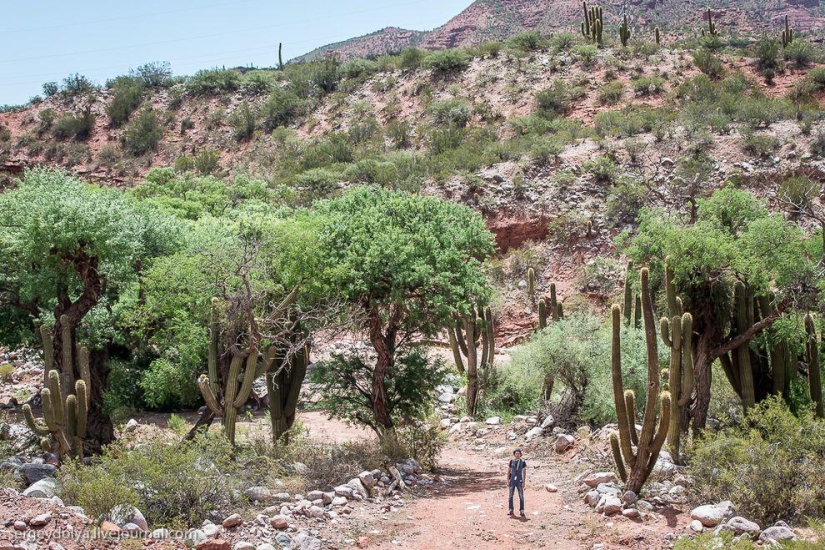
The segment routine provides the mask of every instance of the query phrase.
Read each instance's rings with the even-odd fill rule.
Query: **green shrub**
[[[611,82],[605,85],[599,90],[598,97],[600,103],[608,105],[614,105],[620,102],[624,94],[624,90],[625,86],[622,82],[616,81],[615,82]]]
[[[796,39],[784,48],[784,58],[786,61],[793,62],[797,68],[804,68],[811,64],[816,59],[816,52],[813,45],[808,41],[801,39]]]
[[[439,155],[445,152],[456,149],[461,146],[464,141],[465,133],[462,129],[454,128],[447,128],[445,129],[435,129],[430,133],[428,150],[433,155]]]
[[[772,136],[768,135],[757,135],[752,133],[745,136],[743,147],[747,153],[757,157],[762,157],[766,158],[772,155],[781,146],[778,140]]]
[[[167,428],[179,435],[182,436],[186,435],[189,430],[189,426],[185,419],[178,415],[173,413],[169,417],[167,421]]]
[[[776,38],[762,37],[757,43],[755,49],[755,53],[757,68],[760,72],[764,74],[769,71],[777,72],[781,67],[778,59],[781,47],[781,43]]]
[[[39,123],[37,129],[38,136],[50,130],[57,116],[56,112],[52,108],[49,108],[42,110],[38,113],[38,117]]]
[[[272,91],[275,85],[274,77],[270,71],[257,70],[248,72],[243,78],[243,89],[247,94],[256,96],[268,94]]]
[[[821,452],[825,445],[825,422],[814,417],[812,411],[804,409],[795,417],[781,399],[770,398],[751,409],[744,424],[714,434],[706,433],[704,437],[696,442],[690,461],[694,482],[695,499],[703,503],[731,500],[736,507],[737,513],[762,525],[769,525],[779,520],[798,520],[805,517],[825,519],[825,455]]]
[[[98,162],[104,166],[111,168],[113,166],[121,159],[121,154],[119,148],[114,144],[106,144],[100,151],[97,156]]]
[[[349,141],[349,135],[339,132],[336,133],[328,134],[326,138],[319,141],[307,148],[304,154],[302,165],[303,169],[308,169],[327,166],[339,163],[349,163],[354,161],[354,152],[352,146]]]
[[[417,48],[410,48],[405,50],[401,54],[401,68],[405,70],[415,70],[420,67],[425,56],[424,52]]]
[[[59,93],[60,89],[58,82],[48,82],[44,83],[42,87],[43,95],[47,98],[52,97]]]
[[[582,166],[584,170],[594,175],[594,176],[598,182],[607,183],[612,182],[615,178],[617,174],[617,167],[614,161],[607,156],[600,156],[585,162]]]
[[[338,70],[340,64],[336,57],[331,57],[318,61],[314,61],[311,65],[311,81],[317,89],[324,93],[330,93],[336,90],[340,78]]]
[[[110,121],[110,126],[114,128],[118,128],[127,122],[132,113],[141,105],[143,90],[137,83],[132,83],[122,82],[114,88],[114,96],[111,103],[107,106],[106,111]]]
[[[335,188],[337,183],[342,180],[340,174],[325,168],[314,168],[301,173],[296,178],[296,182],[298,186],[308,191],[315,197],[323,197],[327,195]]]
[[[444,101],[433,103],[429,109],[433,116],[436,123],[443,126],[448,126],[462,128],[466,126],[470,120],[471,116],[471,111],[470,107],[464,100],[457,98],[452,98]]]
[[[371,141],[377,135],[380,133],[379,125],[375,119],[370,117],[364,120],[355,122],[351,125],[347,132],[352,144],[357,145]]]
[[[234,129],[233,134],[236,140],[241,141],[245,141],[249,139],[253,136],[257,126],[257,115],[250,106],[248,102],[244,102],[233,111],[229,118],[229,123]]]
[[[95,91],[98,88],[86,77],[77,73],[75,73],[65,78],[62,87],[62,93],[69,97],[73,97],[88,94]]]
[[[171,86],[174,82],[171,66],[169,62],[151,62],[140,66],[132,73],[141,80],[143,87],[148,88],[165,88]]]
[[[664,88],[664,79],[659,76],[642,76],[632,81],[631,85],[636,95],[644,96],[660,94]]]
[[[722,61],[714,54],[710,51],[704,50],[700,50],[693,53],[694,62],[701,71],[713,79],[717,79],[721,77],[724,71]]]
[[[271,131],[280,126],[289,124],[297,112],[301,101],[297,95],[293,92],[276,87],[261,108],[262,127],[266,130]]]
[[[568,86],[563,80],[559,79],[554,81],[550,87],[536,93],[537,110],[537,114],[546,118],[552,118],[557,115],[563,115],[572,109],[572,102],[580,97],[585,93],[581,88]]]
[[[541,48],[543,42],[541,33],[537,31],[524,31],[512,37],[509,42],[513,47],[524,52],[528,52],[537,50]]]
[[[82,506],[91,517],[101,518],[116,504],[130,504],[139,508],[152,526],[182,527],[202,522],[211,512],[230,513],[240,500],[242,491],[256,480],[251,468],[247,468],[241,476],[240,465],[232,459],[232,450],[226,438],[219,434],[208,434],[190,442],[177,440],[168,442],[153,438],[138,449],[130,450],[118,445],[110,446],[100,458],[100,463],[89,466],[73,463],[64,466],[60,473],[61,490],[60,495],[64,500]]]
[[[350,165],[345,170],[343,175],[345,180],[355,183],[376,184],[383,186],[391,185],[397,178],[397,169],[393,163],[380,161],[373,159],[366,159]]]
[[[129,124],[124,131],[121,137],[125,153],[136,157],[155,150],[163,135],[163,129],[157,116],[154,110],[147,108],[138,114]]]
[[[632,178],[624,177],[620,177],[607,198],[607,219],[612,221],[617,226],[635,222],[641,210],[646,204],[647,191],[645,187],[637,182]]]
[[[556,137],[541,139],[537,140],[530,149],[531,155],[535,162],[541,165],[547,164],[551,161],[556,161],[565,148],[564,142]]]
[[[343,64],[338,68],[339,75],[344,78],[356,78],[370,76],[378,71],[378,66],[376,62],[368,59],[358,58]]]
[[[203,176],[210,175],[216,172],[219,167],[219,155],[217,152],[208,150],[201,150],[193,159],[195,169]]]
[[[387,135],[391,140],[394,147],[399,149],[411,146],[412,128],[409,122],[405,121],[392,120],[386,125]]]
[[[553,35],[550,40],[553,49],[557,52],[561,52],[570,50],[575,45],[578,40],[578,35],[567,32],[560,32]]]
[[[15,370],[14,366],[5,362],[4,364],[0,364],[0,381],[3,381],[5,383],[12,383],[12,376]]]
[[[234,92],[239,89],[241,80],[240,74],[236,70],[215,68],[199,71],[187,81],[186,86],[187,91],[193,95],[198,96],[211,96]]]
[[[438,458],[447,440],[447,436],[433,417],[428,419],[406,422],[381,442],[381,450],[393,461],[400,462],[410,458],[417,460],[425,469],[433,470],[437,467]]]
[[[465,70],[469,65],[471,61],[467,53],[462,50],[454,49],[431,52],[424,60],[423,64],[425,68],[430,69],[435,73],[444,75],[454,73]]]
[[[55,123],[53,129],[54,136],[59,139],[65,139],[84,140],[89,138],[93,132],[96,119],[89,108],[86,111],[78,116],[68,113],[61,116]]]
[[[584,45],[578,45],[573,48],[573,53],[582,63],[586,67],[591,66],[594,62],[598,53],[598,48],[594,45],[586,44]]]

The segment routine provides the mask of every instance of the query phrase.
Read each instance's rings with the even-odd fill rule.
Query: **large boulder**
[[[591,488],[595,488],[601,484],[608,483],[612,483],[616,482],[616,477],[614,473],[610,472],[597,472],[587,476],[582,480],[584,484]]]
[[[766,543],[776,543],[787,540],[793,540],[797,537],[785,522],[780,521],[773,526],[766,529],[759,535],[759,540]]]
[[[726,520],[734,515],[734,509],[733,504],[729,501],[724,501],[714,505],[705,505],[694,508],[691,512],[691,519],[698,520],[706,527],[716,527]]]
[[[58,485],[56,479],[52,478],[44,478],[28,487],[23,491],[23,495],[26,496],[38,498],[51,498],[56,495],[57,485]]]
[[[57,469],[54,465],[48,464],[27,463],[22,465],[19,470],[24,480],[29,485],[33,484],[45,478],[51,478],[55,477]]]
[[[752,539],[756,539],[762,530],[759,525],[740,516],[737,516],[730,519],[720,527],[723,530],[730,531],[736,536],[746,533],[750,535]]]
[[[143,514],[135,507],[128,505],[118,505],[111,509],[107,517],[110,521],[121,528],[130,523],[135,525],[140,529],[145,531],[149,530],[148,524]]]
[[[569,448],[573,446],[575,439],[573,436],[566,434],[558,434],[555,444],[555,451],[560,454],[566,452]]]

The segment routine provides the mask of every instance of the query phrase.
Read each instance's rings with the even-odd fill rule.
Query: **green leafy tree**
[[[693,315],[693,351],[695,374],[695,390],[691,399],[689,414],[693,421],[694,431],[703,429],[706,422],[711,390],[711,366],[717,358],[746,408],[776,392],[786,392],[789,369],[779,369],[781,365],[795,363],[780,359],[781,339],[765,332],[794,305],[804,305],[803,299],[815,289],[814,262],[806,250],[806,237],[797,225],[769,212],[761,201],[748,192],[729,187],[716,192],[710,199],[699,200],[697,219],[692,224],[689,218],[659,210],[647,210],[642,215],[638,233],[626,242],[625,252],[635,265],[649,265],[661,285],[666,264],[673,272],[675,285],[685,310]],[[689,418],[683,418],[683,430]],[[761,335],[759,343],[754,339]]]
[[[358,313],[360,326],[366,329],[377,356],[371,375],[370,404],[375,424],[381,431],[393,428],[387,384],[396,371],[397,354],[418,335],[432,336],[451,324],[457,316],[468,315],[471,307],[489,301],[490,291],[481,268],[483,260],[493,253],[493,241],[480,216],[466,207],[434,198],[371,188],[358,188],[348,192],[339,198],[318,203],[316,209],[321,218],[321,245],[325,259],[324,279]]]
[[[26,172],[16,188],[0,196],[0,315],[6,318],[0,337],[7,344],[32,343],[36,323],[51,327],[55,365],[66,373],[64,365],[71,363],[75,378],[80,379],[77,342],[80,335],[89,349],[90,381],[87,437],[92,451],[113,439],[112,424],[103,413],[102,404],[108,373],[106,361],[111,345],[119,338],[111,329],[112,313],[121,301],[139,299],[138,276],[143,266],[153,258],[171,251],[176,244],[177,227],[165,218],[140,206],[118,191],[85,185],[60,170],[37,169]]]

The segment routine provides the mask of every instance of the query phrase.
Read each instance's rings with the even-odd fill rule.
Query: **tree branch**
[[[751,340],[763,330],[771,326],[782,314],[789,304],[789,299],[786,299],[779,303],[771,313],[760,321],[751,326],[748,330],[709,352],[709,358],[711,362],[725,354],[747,343]]]

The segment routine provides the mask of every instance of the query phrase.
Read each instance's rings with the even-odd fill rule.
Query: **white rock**
[[[331,501],[332,506],[339,507],[344,506],[346,505],[348,501],[346,497],[342,496],[337,496]]]
[[[255,550],[255,547],[256,548],[254,544],[247,542],[242,541],[235,543],[233,546],[233,550]]]
[[[525,436],[526,440],[530,440],[540,436],[544,434],[544,429],[540,427],[534,427],[527,432]]]
[[[117,526],[122,527],[129,523],[133,523],[140,529],[147,532],[149,529],[148,524],[143,514],[135,507],[128,505],[118,505],[111,509],[108,515],[108,519]]]
[[[335,487],[334,491],[336,495],[341,497],[352,498],[354,492],[352,487],[345,485]]]
[[[440,424],[440,429],[445,430],[450,428],[452,424],[451,420],[448,418],[441,420],[439,426]]]
[[[555,419],[552,415],[548,415],[542,422],[541,424],[541,428],[544,429],[552,428],[555,423]]]
[[[277,515],[269,519],[271,526],[275,529],[279,530],[283,530],[287,529],[289,524],[289,520],[286,516],[282,515]]]
[[[485,424],[488,425],[500,425],[501,423],[501,418],[499,417],[490,417],[485,420]]]
[[[786,540],[795,540],[796,536],[786,523],[780,521],[773,526],[766,529],[760,534],[759,539],[761,541],[769,543],[774,542],[780,542]]]
[[[138,426],[138,421],[134,419],[130,419],[125,426],[124,429],[125,432],[132,432],[136,430]]]
[[[558,492],[558,488],[553,484],[549,483],[545,485],[545,488],[547,492],[554,493]]]
[[[324,514],[324,508],[316,506],[311,506],[308,511],[309,517],[315,519],[323,518]]]
[[[604,514],[609,516],[621,512],[623,506],[621,500],[613,496],[605,495],[602,510]]]
[[[701,521],[697,520],[693,520],[689,525],[689,529],[690,529],[695,532],[699,533],[703,532],[704,528],[704,527]]]
[[[640,517],[640,513],[637,509],[633,508],[629,508],[622,510],[622,515],[627,518],[632,519],[634,519]]]
[[[25,489],[22,494],[26,496],[37,498],[51,498],[54,496],[57,489],[57,481],[53,478],[44,478]]]
[[[235,528],[243,523],[242,517],[238,514],[232,514],[223,520],[222,525],[225,529]]]
[[[582,480],[583,483],[592,488],[595,488],[599,485],[605,483],[611,483],[616,482],[616,477],[614,473],[610,472],[598,472],[589,475]]]
[[[585,502],[590,506],[594,508],[597,506],[601,498],[601,494],[595,490],[591,490],[586,494],[585,498]]]
[[[691,519],[698,520],[706,527],[715,527],[719,525],[726,519],[732,516],[734,512],[732,503],[725,501],[715,505],[705,505],[694,508],[691,512]]]
[[[733,532],[736,537],[746,532],[754,538],[758,537],[762,530],[759,525],[740,516],[737,516],[732,518],[722,525],[722,529]]]
[[[271,491],[267,487],[261,486],[255,486],[248,488],[245,492],[246,497],[251,501],[266,502],[270,500],[272,496]]]
[[[359,495],[363,498],[369,498],[369,492],[359,478],[353,478],[346,484],[353,489],[353,493]]]
[[[368,492],[376,485],[376,481],[371,472],[367,471],[359,473],[358,479],[361,481],[362,485],[366,488]]]

